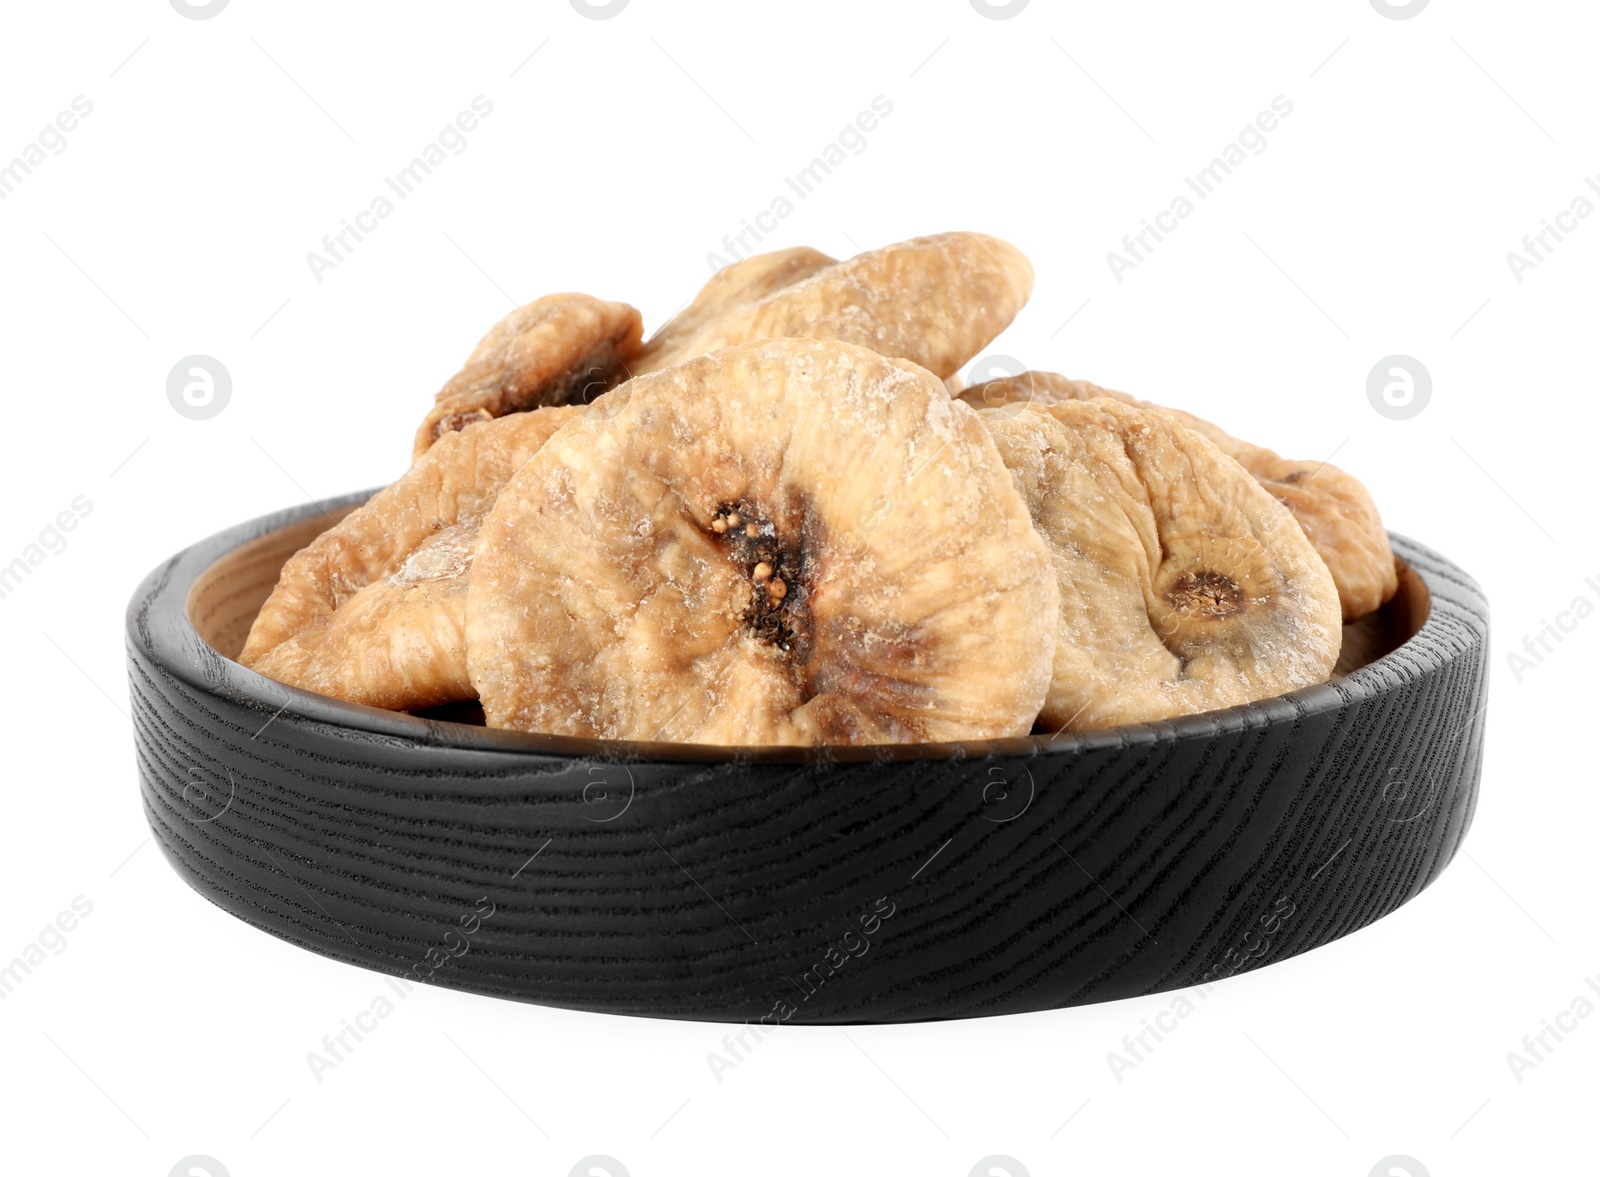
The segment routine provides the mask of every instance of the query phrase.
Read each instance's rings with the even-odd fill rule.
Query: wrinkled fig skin
[[[1049,404],[1102,397],[1168,414],[1192,431],[1201,434],[1253,474],[1270,493],[1289,508],[1331,572],[1339,591],[1343,619],[1348,623],[1373,612],[1395,595],[1398,580],[1394,557],[1376,505],[1361,481],[1330,463],[1280,458],[1275,452],[1237,439],[1213,424],[1184,411],[1151,404],[1123,393],[1049,372],[1035,371],[970,387],[959,396],[976,409]]]
[[[990,738],[1028,733],[1049,686],[1058,594],[1047,554],[982,423],[925,370],[845,343],[775,339],[728,348],[634,380],[583,411],[511,480],[483,525],[468,593],[467,666],[491,726],[606,739],[742,745],[858,744]]]
[[[635,375],[657,371],[722,347],[764,338],[797,337],[853,343],[889,357],[906,359],[945,379],[976,354],[1011,322],[1031,293],[1034,273],[1026,258],[1010,244],[982,234],[960,232],[917,238],[836,263],[813,250],[789,250],[750,258],[715,276],[690,307],[650,339],[631,366]]]
[[[580,411],[576,406],[535,410],[475,424],[445,436],[397,480],[288,560],[273,592],[257,616],[238,661],[281,682],[355,702],[403,711],[472,698],[463,642],[467,581],[479,525],[503,486],[531,455]]]
[[[424,541],[396,572],[366,585],[331,614],[265,653],[252,668],[278,681],[348,701],[397,710],[411,710],[474,698],[467,674],[464,641],[467,580],[479,521],[447,528]]]
[[[1327,568],[1287,510],[1236,462],[1167,415],[1101,399],[980,412],[1050,553],[1061,594],[1052,684],[1038,721],[1049,730],[1082,730],[1208,711],[1267,698],[1327,680],[1337,659],[1342,635],[1337,592]]]
[[[623,303],[609,302],[586,295],[569,293],[546,296],[515,310],[496,324],[479,342],[460,371],[436,394],[435,403],[417,431],[412,460],[419,458],[441,437],[475,422],[541,407],[586,403],[628,377],[630,362],[639,350],[643,324],[638,311]]]

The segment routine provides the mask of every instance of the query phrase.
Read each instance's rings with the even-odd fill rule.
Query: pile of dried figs
[[[980,739],[1155,720],[1263,699],[1328,679],[1340,650],[1341,624],[1375,610],[1396,591],[1396,566],[1372,499],[1358,481],[1329,464],[1286,460],[1191,415],[1043,371],[962,389],[950,378],[1012,321],[1032,290],[1032,266],[1013,246],[977,233],[951,233],[908,241],[841,262],[804,247],[752,257],[724,269],[647,342],[634,308],[574,293],[542,297],[496,323],[442,390],[418,431],[410,470],[288,560],[239,660],[285,684],[373,706],[410,711],[479,699],[488,725],[569,736],[732,745],[868,744]]]

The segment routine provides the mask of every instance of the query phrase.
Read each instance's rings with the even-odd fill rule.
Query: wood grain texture
[[[273,683],[229,661],[283,558],[363,494],[251,521],[182,552],[146,578],[128,608],[128,662],[143,803],[158,843],[187,883],[238,918],[310,950],[382,972],[520,1000],[613,1013],[735,1021],[875,1022],[975,1016],[1053,1008],[1189,986],[1300,953],[1361,928],[1421,892],[1450,862],[1471,821],[1479,776],[1486,693],[1487,607],[1477,585],[1443,557],[1398,536],[1403,591],[1383,615],[1347,634],[1347,658],[1334,682],[1243,708],[1090,734],[890,749],[736,750],[613,744],[509,733],[344,704]]]

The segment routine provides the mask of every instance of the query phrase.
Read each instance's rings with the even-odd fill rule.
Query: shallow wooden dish
[[[243,920],[312,951],[382,972],[498,996],[586,1010],[727,1021],[886,1022],[1013,1013],[1119,998],[1208,982],[1316,947],[1376,920],[1417,894],[1451,861],[1474,813],[1486,697],[1487,607],[1477,584],[1441,556],[1398,536],[1402,590],[1380,614],[1349,628],[1335,681],[1258,704],[1152,725],[976,744],[795,751],[614,744],[528,735],[350,705],[279,685],[231,661],[286,557],[367,495],[360,494],[252,520],[180,552],[144,579],[127,611],[128,661],[140,782],[152,831],[175,869],[194,889]]]

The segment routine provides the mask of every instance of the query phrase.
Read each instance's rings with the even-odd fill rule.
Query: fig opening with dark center
[[[1167,600],[1175,609],[1186,615],[1212,619],[1226,618],[1239,612],[1243,606],[1244,596],[1236,582],[1224,574],[1210,569],[1197,573],[1185,573],[1166,591]]]
[[[804,647],[810,643],[806,612],[805,560],[797,545],[786,540],[775,523],[755,505],[742,499],[737,502],[720,504],[710,523],[710,530],[749,583],[749,599],[740,618],[751,633],[787,658],[803,660]]]

